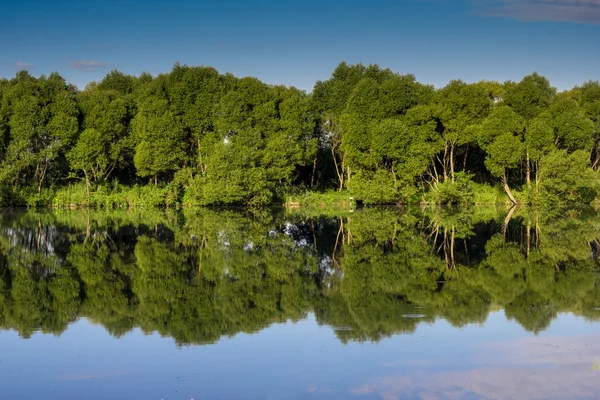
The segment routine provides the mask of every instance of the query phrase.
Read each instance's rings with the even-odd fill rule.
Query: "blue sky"
[[[175,62],[191,65],[206,65],[240,76],[255,76],[266,82],[293,85],[309,91],[316,80],[326,80],[339,62],[378,64],[401,73],[412,73],[422,82],[443,86],[451,79],[476,80],[520,80],[524,75],[536,71],[548,77],[557,88],[566,89],[590,79],[600,80],[600,0],[247,0],[173,0],[169,1],[99,0],[8,0],[3,3],[0,24],[0,77],[12,77],[18,69],[29,69],[35,76],[56,71],[82,89],[88,81],[100,79],[113,68],[132,74],[169,72]]]

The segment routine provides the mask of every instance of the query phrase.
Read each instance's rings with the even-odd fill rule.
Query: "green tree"
[[[102,89],[106,82],[101,85],[91,84],[78,96],[78,102],[83,115],[82,131],[75,145],[67,155],[73,169],[83,171],[88,189],[92,181],[104,180],[110,177],[114,170],[123,166],[132,153],[131,139],[129,134],[132,106],[130,99],[121,94],[116,89]]]
[[[520,164],[524,155],[523,133],[524,127],[524,121],[517,113],[507,106],[500,106],[493,111],[481,124],[479,142],[480,147],[486,151],[485,166],[492,175],[501,179],[504,190],[513,203],[517,202],[509,186],[508,171],[517,168]]]
[[[589,167],[589,152],[582,150],[577,150],[573,153],[569,153],[564,150],[556,150],[541,158],[540,163],[540,188],[545,199],[554,203],[590,203],[598,194],[598,190],[600,189],[598,176],[596,171]]]
[[[79,130],[78,119],[79,112],[75,100],[75,88],[67,84],[64,79],[54,72],[47,77],[43,76],[38,79],[31,76],[25,71],[20,71],[13,80],[11,88],[4,98],[5,111],[8,116],[9,140],[3,165],[0,180],[14,182],[17,186],[21,180],[32,182],[39,193],[49,175],[59,174],[64,171],[60,162],[66,152],[72,145]]]
[[[493,103],[488,89],[478,84],[467,84],[459,80],[451,81],[451,82],[437,93],[438,98],[435,110],[441,123],[441,136],[444,142],[443,154],[441,160],[444,181],[450,180],[454,183],[457,151],[457,146],[463,146],[465,165],[469,146],[476,143],[477,139],[469,128],[480,123],[491,113]]]
[[[183,164],[185,157],[185,135],[181,121],[176,118],[168,108],[168,100],[150,99],[140,105],[139,111],[132,122],[133,134],[136,141],[134,162],[138,175],[142,177],[152,177],[157,185],[159,175],[171,173],[179,169]]]

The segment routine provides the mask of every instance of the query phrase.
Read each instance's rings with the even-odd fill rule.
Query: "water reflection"
[[[600,216],[592,209],[535,212],[530,210],[475,208],[468,210],[443,209],[405,210],[373,208],[337,216],[311,216],[274,211],[204,210],[123,212],[59,211],[48,213],[4,211],[0,225],[0,328],[17,330],[23,338],[39,331],[59,334],[80,316],[103,326],[117,338],[137,327],[174,338],[179,345],[212,343],[225,336],[256,332],[274,323],[301,320],[313,312],[318,324],[331,326],[340,342],[375,341],[392,335],[414,332],[418,325],[442,319],[457,327],[472,323],[484,323],[492,310],[503,309],[507,317],[533,333],[543,332],[560,312],[570,312],[591,320],[599,320],[598,256],[600,252]]]
[[[470,347],[471,354],[466,360],[457,360],[453,363],[440,362],[436,363],[429,362],[423,365],[413,362],[411,370],[380,376],[351,389],[350,393],[360,396],[374,394],[383,399],[417,398],[422,399],[463,399],[467,398],[480,399],[589,399],[596,398],[600,388],[599,374],[590,362],[593,356],[600,355],[600,346],[596,335],[576,335],[569,337],[532,337],[488,343]]]

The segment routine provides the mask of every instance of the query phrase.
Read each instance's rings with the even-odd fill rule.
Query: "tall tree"
[[[552,87],[548,79],[536,73],[533,73],[523,78],[519,83],[507,82],[505,85],[504,104],[511,107],[514,111],[524,119],[527,125],[532,124],[535,119],[548,110],[556,95],[556,89]],[[526,145],[524,161],[528,184],[530,181],[530,172],[532,168],[532,163],[537,161],[532,159],[529,149]],[[532,134],[527,136],[531,138],[539,134],[544,135],[540,130],[539,120],[534,124],[536,131]],[[542,138],[534,140],[544,140]]]
[[[479,123],[490,114],[493,103],[488,89],[478,84],[467,84],[459,80],[454,80],[439,91],[436,109],[441,125],[441,136],[444,142],[444,147],[441,161],[444,181],[449,179],[454,183],[456,164],[456,154],[459,146],[463,146],[462,152],[468,152],[469,145],[474,144],[478,139],[471,134],[470,127]]]
[[[153,81],[147,89],[146,96],[141,99],[138,112],[132,122],[132,132],[136,143],[135,148],[134,163],[139,177],[152,177],[156,185],[159,175],[169,174],[181,168],[185,159],[185,151],[186,145],[184,128],[180,118],[177,118],[169,108],[169,101],[166,97],[165,82],[165,77],[159,77]]]
[[[60,161],[73,143],[78,132],[78,110],[75,98],[76,92],[74,87],[66,83],[64,79],[54,72],[47,77],[34,78],[25,71],[20,71],[13,81],[12,86],[5,99],[5,111],[8,115],[9,139],[0,180],[11,180],[17,185],[21,180],[30,181],[40,191],[49,174],[64,172]]]
[[[102,85],[90,85],[78,95],[78,102],[83,115],[82,130],[76,144],[68,154],[69,159],[72,167],[83,172],[88,188],[92,181],[108,179],[114,170],[123,165],[126,159],[130,157],[133,149],[129,133],[132,108],[131,99],[113,89],[102,89]]]
[[[501,178],[503,187],[512,203],[518,203],[512,192],[509,185],[508,174],[509,170],[517,168],[522,160],[524,155],[523,133],[525,124],[524,119],[520,116],[508,106],[500,106],[493,111],[483,122],[480,129],[479,144],[482,149],[487,153],[485,160],[485,166],[493,176]]]

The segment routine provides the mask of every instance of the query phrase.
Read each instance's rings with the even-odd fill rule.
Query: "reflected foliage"
[[[600,317],[598,258],[600,254],[600,216],[592,209],[550,211],[486,209],[407,209],[365,208],[339,217],[287,214],[280,210],[202,210],[129,212],[59,211],[52,213],[4,211],[0,225],[0,326],[28,338],[36,331],[59,334],[80,316],[102,325],[117,338],[137,327],[148,333],[155,332],[174,338],[179,345],[212,343],[224,336],[256,332],[274,323],[300,320],[313,312],[319,324],[331,326],[341,341],[376,341],[394,334],[413,332],[420,323],[444,319],[455,327],[484,322],[492,310],[502,309],[525,329],[537,333],[548,327],[560,312],[570,312],[593,320]]]

